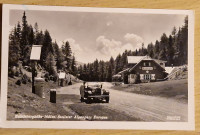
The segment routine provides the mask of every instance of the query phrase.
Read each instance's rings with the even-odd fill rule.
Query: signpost
[[[153,70],[153,67],[142,67],[142,70]]]
[[[32,47],[30,59],[32,63],[31,66],[32,64],[32,93],[36,94],[35,93],[35,91],[34,78],[36,75],[36,71],[35,66],[37,61],[40,60],[41,50],[42,45],[32,45]]]
[[[64,81],[66,78],[66,73],[64,72],[60,72],[58,78],[59,78],[58,83],[58,87],[59,85],[64,86]]]

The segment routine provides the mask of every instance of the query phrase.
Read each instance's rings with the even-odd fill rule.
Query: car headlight
[[[109,94],[109,91],[108,91],[104,89],[103,88],[103,93]]]
[[[109,91],[105,91],[105,93],[109,94],[110,92]]]
[[[92,94],[92,91],[88,91],[88,94]]]

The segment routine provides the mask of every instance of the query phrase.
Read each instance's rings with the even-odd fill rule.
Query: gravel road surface
[[[102,103],[98,103],[101,105],[105,108],[119,112],[129,116],[135,117],[140,119],[143,121],[150,121],[154,122],[165,121],[174,121],[178,122],[179,121],[183,121],[183,122],[187,121],[188,111],[188,105],[187,103],[183,103],[179,101],[173,99],[154,96],[150,96],[137,94],[126,92],[115,90],[111,88],[112,84],[104,82],[102,87],[110,91],[110,101],[108,104]],[[57,94],[59,94],[80,95],[80,90],[79,92],[80,85],[83,83],[78,83],[70,86],[62,87],[58,89]],[[73,104],[80,104],[80,102],[76,102]]]

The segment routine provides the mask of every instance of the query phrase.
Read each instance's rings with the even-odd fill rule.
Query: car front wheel
[[[86,102],[87,104],[91,104],[91,99],[89,98],[87,98]]]
[[[82,102],[84,102],[84,100],[82,96],[80,100]]]

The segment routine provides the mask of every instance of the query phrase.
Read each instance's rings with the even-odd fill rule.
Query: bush
[[[49,81],[46,77],[45,80],[47,83]]]
[[[28,72],[32,72],[32,68],[29,66],[27,69]]]
[[[30,78],[25,74],[24,73],[21,80],[23,84],[27,84],[27,82],[30,82]]]
[[[21,84],[21,80],[17,80],[15,84],[20,86]]]
[[[8,71],[8,76],[14,78],[15,73],[13,69],[14,68],[9,68]]]
[[[49,80],[49,73],[47,73],[49,72],[45,73],[44,78],[45,76],[45,81],[48,82]]]
[[[15,72],[15,76],[19,77],[20,73],[21,72],[17,71]]]
[[[8,71],[8,76],[14,78],[14,72],[11,70]]]
[[[58,77],[56,76],[54,76],[53,81],[56,82],[57,82]]]

